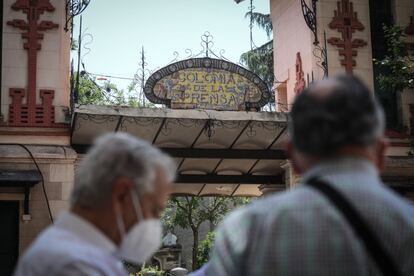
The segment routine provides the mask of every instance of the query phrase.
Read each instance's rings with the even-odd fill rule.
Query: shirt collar
[[[92,224],[86,220],[79,216],[71,212],[65,212],[59,216],[55,223],[56,227],[72,233],[78,237],[86,242],[91,244],[98,248],[111,253],[115,252],[116,246],[111,240]]]
[[[356,176],[357,175],[363,175],[374,178],[379,179],[379,175],[378,171],[371,162],[367,160],[362,158],[350,157],[340,157],[342,158],[337,158],[325,160],[311,167],[303,176],[303,182],[305,182],[311,178],[316,177],[328,176],[343,175],[347,175],[351,174]]]

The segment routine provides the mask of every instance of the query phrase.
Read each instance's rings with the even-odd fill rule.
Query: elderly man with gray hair
[[[290,114],[290,139],[286,147],[295,171],[302,175],[302,183],[290,190],[258,200],[253,204],[230,215],[219,228],[211,260],[205,268],[204,275],[218,276],[225,275],[380,275],[414,275],[414,206],[384,185],[379,175],[384,166],[384,157],[387,144],[384,135],[384,116],[383,111],[374,96],[359,79],[351,76],[340,76],[318,82],[306,89],[296,98]]]
[[[146,142],[139,140],[128,134],[117,133],[105,135],[97,140],[95,145],[82,161],[76,172],[74,188],[72,194],[70,211],[60,216],[54,224],[41,233],[19,262],[15,275],[127,275],[120,261],[124,260],[134,263],[142,263],[156,251],[161,243],[162,228],[159,219],[161,212],[164,208],[170,191],[170,184],[174,178],[175,170],[172,159]]]

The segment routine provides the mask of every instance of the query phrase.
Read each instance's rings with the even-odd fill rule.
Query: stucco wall
[[[41,44],[41,49],[38,53],[37,64],[37,104],[41,103],[39,96],[39,89],[50,89],[55,91],[53,103],[55,106],[56,118],[56,122],[64,122],[65,119],[63,111],[69,106],[69,76],[70,40],[69,33],[64,32],[65,20],[65,1],[55,0],[51,0],[52,5],[55,7],[55,11],[50,13],[46,12],[40,16],[40,20],[49,20],[60,25],[57,29],[48,30],[43,32],[44,38],[38,42]],[[2,67],[1,106],[1,112],[7,122],[8,116],[8,107],[11,100],[9,96],[9,88],[27,88],[27,50],[23,49],[23,44],[26,40],[21,37],[22,30],[6,25],[8,21],[15,19],[27,20],[26,15],[21,11],[14,11],[10,7],[16,0],[3,0],[3,36]]]
[[[280,82],[286,82],[287,94],[287,102],[289,107],[292,103],[295,95],[293,91],[296,79],[295,75],[296,53],[300,52],[302,60],[302,64],[306,80],[306,74],[311,75],[313,59],[312,54],[312,46],[313,38],[303,18],[301,8],[300,1],[282,0],[270,0],[270,8],[273,26],[274,48],[274,68],[276,80]],[[275,83],[276,88],[281,84]]]
[[[352,0],[354,11],[357,12],[357,18],[364,25],[364,30],[360,31],[356,30],[352,35],[352,39],[363,39],[368,45],[353,49],[357,51],[357,56],[354,57],[356,65],[353,69],[353,74],[359,77],[369,86],[372,91],[374,87],[373,80],[372,49],[371,42],[369,0]],[[330,29],[328,25],[331,22],[334,15],[334,11],[337,10],[337,3],[342,1],[340,0],[319,0],[317,6],[318,30],[321,43],[323,40],[323,33],[325,30],[327,39],[334,37],[342,38],[341,34],[335,29]],[[341,73],[345,73],[345,68],[340,62],[344,58],[337,53],[340,48],[327,43],[327,47],[329,71],[329,75],[333,75]]]
[[[296,53],[300,52],[305,81],[307,81],[307,74],[312,80],[312,71],[315,80],[322,79],[323,75],[323,70],[317,64],[317,59],[313,54],[315,48],[313,44],[314,40],[313,35],[307,26],[303,16],[300,1],[280,0],[270,0],[270,7],[273,26],[274,38],[274,58],[275,74],[278,81],[286,81],[289,107],[295,96],[293,89],[296,81],[295,71]],[[362,39],[367,42],[366,46],[357,49],[358,53],[355,58],[356,62],[356,66],[353,73],[364,80],[370,88],[373,88],[372,58],[371,51],[369,8],[369,0],[354,0],[354,9],[358,14],[359,19],[366,28],[362,31],[356,31],[352,37]],[[324,31],[326,31],[327,39],[331,37],[341,37],[340,33],[336,30],[332,30],[328,26],[334,15],[334,11],[337,7],[337,0],[321,0],[317,2],[317,14],[318,36],[321,47],[324,43]],[[329,74],[332,75],[345,72],[345,68],[339,63],[342,57],[338,55],[338,48],[328,43],[327,48],[329,70]],[[275,83],[276,88],[281,84]],[[306,2],[311,6],[310,0]]]
[[[414,2],[411,0],[394,0],[395,6],[393,10],[395,17],[395,23],[398,25],[405,27],[409,24],[410,20],[410,16],[414,16]],[[407,37],[407,41],[414,42],[414,35]]]
[[[67,209],[69,205],[69,198],[74,179],[74,164],[76,157],[76,153],[70,147],[52,146],[28,146],[39,166],[44,178],[45,183],[45,187],[49,201],[52,214],[55,219],[61,211]],[[0,195],[0,200],[20,200],[19,254],[22,254],[27,247],[37,236],[41,231],[51,223],[49,217],[45,199],[40,182],[32,188],[30,193],[29,212],[32,220],[24,222],[22,219],[24,194],[16,188],[2,188]],[[0,170],[36,170],[35,164],[24,149],[18,146],[0,145]]]

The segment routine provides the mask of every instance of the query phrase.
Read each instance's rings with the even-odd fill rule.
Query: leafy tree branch
[[[195,270],[203,264],[199,262],[198,253],[199,255],[199,232],[201,225],[205,222],[210,222],[214,225],[217,225],[221,220],[231,209],[240,205],[246,204],[249,201],[243,198],[219,197],[192,197],[187,196],[183,197],[174,197],[170,199],[165,210],[162,215],[162,220],[165,226],[169,229],[171,229],[178,226],[184,229],[191,229],[193,234],[192,257],[192,269]]]

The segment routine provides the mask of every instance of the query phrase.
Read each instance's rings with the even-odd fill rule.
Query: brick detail
[[[302,66],[302,62],[300,52],[297,52],[296,57],[296,64],[295,68],[296,74],[296,80],[294,90],[295,93],[298,94],[305,88],[306,82],[305,84],[304,74]]]
[[[9,123],[13,125],[22,124],[28,124],[28,116],[27,105],[22,106],[22,102],[24,97],[25,97],[25,90],[23,89],[15,88],[11,88],[9,94],[12,99],[12,102],[9,108]]]
[[[21,11],[27,15],[27,21],[19,19],[15,19],[7,22],[8,25],[18,29],[23,30],[22,37],[25,41],[23,46],[28,52],[28,85],[26,89],[18,88],[11,88],[10,91],[12,102],[9,107],[9,126],[26,126],[37,127],[52,126],[54,123],[54,108],[52,105],[52,100],[55,92],[51,90],[41,90],[39,95],[42,100],[42,104],[38,105],[36,101],[37,95],[37,52],[42,48],[39,42],[44,36],[41,32],[56,28],[59,26],[51,21],[40,21],[40,15],[46,11],[52,13],[55,9],[49,0],[18,0],[10,7],[15,11]],[[23,98],[26,98],[26,104],[23,104]]]
[[[354,57],[357,56],[357,52],[356,48],[359,48],[367,45],[367,42],[361,39],[352,39],[352,35],[356,30],[360,31],[364,31],[364,26],[359,20],[357,16],[357,12],[354,12],[353,7],[353,3],[348,0],[342,0],[337,2],[337,10],[334,11],[334,16],[328,26],[332,29],[336,29],[340,33],[342,38],[332,37],[328,39],[328,43],[339,48],[339,55],[344,57],[341,61],[341,65],[345,67],[347,73],[352,74],[353,68],[356,64]]]
[[[9,125],[22,127],[25,126],[37,126],[41,127],[50,126],[54,124],[55,115],[54,108],[52,105],[54,94],[54,90],[40,90],[40,96],[42,99],[42,104],[36,104],[34,110],[34,120],[29,120],[29,112],[30,108],[28,104],[23,104],[23,99],[25,95],[25,89],[11,88],[10,91],[10,95],[12,99],[12,102],[9,108]]]

